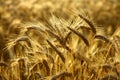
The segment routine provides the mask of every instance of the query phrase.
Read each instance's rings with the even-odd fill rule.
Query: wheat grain
[[[46,68],[47,75],[50,75],[50,70],[48,62],[45,60],[42,61]]]
[[[70,77],[72,77],[72,73],[66,72],[63,72],[59,73],[59,74],[52,77],[51,80],[55,80],[60,77],[64,76],[67,77],[65,76]]]
[[[107,75],[102,78],[100,79],[103,80],[118,80],[118,78],[116,76],[112,75]]]
[[[0,62],[0,66],[8,67],[8,64],[4,62]]]

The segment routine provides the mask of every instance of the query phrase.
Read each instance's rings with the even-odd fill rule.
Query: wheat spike
[[[65,59],[61,52],[48,40],[47,39],[48,44],[55,50],[63,62],[65,63]]]
[[[91,28],[91,30],[94,31],[92,32],[96,34],[96,29],[94,25],[91,21],[79,14],[79,17],[83,19]]]
[[[95,35],[95,37],[94,38],[103,40],[108,43],[112,44],[112,43],[107,37],[100,35]]]
[[[78,32],[75,30],[69,27],[67,28],[70,30],[81,38],[82,38],[84,42],[88,47],[89,45],[89,41],[79,32]]]

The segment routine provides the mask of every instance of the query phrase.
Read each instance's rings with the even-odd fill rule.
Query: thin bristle
[[[68,32],[64,39],[65,39],[65,43],[66,43],[68,39],[72,32]]]
[[[18,37],[15,41],[15,42],[26,41],[30,40],[28,36],[20,36],[22,37]]]
[[[81,29],[91,30],[89,27],[85,26],[80,26]]]

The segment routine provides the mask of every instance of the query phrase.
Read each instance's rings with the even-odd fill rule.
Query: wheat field
[[[104,0],[0,0],[0,80],[120,80],[120,14],[120,0],[108,0],[110,1]]]

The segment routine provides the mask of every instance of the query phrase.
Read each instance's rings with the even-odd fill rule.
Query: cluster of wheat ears
[[[49,12],[48,18],[47,16],[41,18],[43,19],[38,22],[29,22],[18,25],[14,27],[11,24],[10,26],[6,32],[7,35],[5,35],[4,29],[1,25],[5,25],[6,26],[5,24],[0,24],[0,37],[1,38],[0,43],[1,43],[0,48],[0,80],[119,80],[120,78],[120,29],[118,24],[118,26],[114,28],[111,26],[105,27],[101,27],[94,23],[94,22],[91,18],[86,12],[83,15],[82,13],[75,10],[75,13],[74,11],[69,14],[73,16],[65,16],[65,12],[61,17],[58,13]],[[6,18],[1,17],[0,22],[1,22],[5,23],[2,21]],[[6,21],[9,23],[9,20]],[[19,19],[18,22],[19,24]]]

